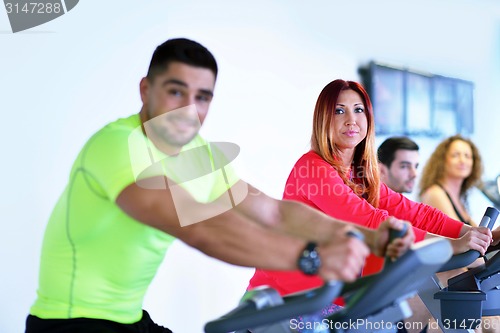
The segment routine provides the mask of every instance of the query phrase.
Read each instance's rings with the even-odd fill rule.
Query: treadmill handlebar
[[[391,229],[389,231],[389,237],[388,244],[389,244],[394,240],[398,238],[403,238],[406,234],[408,230],[408,224],[406,223],[404,223],[402,228],[401,230]],[[389,265],[394,261],[389,256],[386,256],[384,265]]]
[[[398,238],[402,238],[406,235],[408,228],[408,224],[406,223],[404,223],[402,228],[401,230],[391,229],[389,231],[389,243],[393,241],[394,239]]]
[[[248,292],[237,307],[221,317],[209,322],[205,326],[205,333],[221,333],[253,327],[257,327],[273,321],[277,321],[300,315],[311,311],[320,310],[330,303],[334,299],[339,295],[344,283],[333,281],[326,281],[322,287],[315,289],[294,294],[281,298],[278,293],[274,289],[262,286],[259,290],[253,290]],[[347,236],[356,238],[364,242],[364,235],[359,231],[354,229],[347,232]]]
[[[205,333],[225,333],[245,329],[259,327],[274,322],[278,322],[282,320],[288,320],[293,317],[312,312],[319,311],[323,308],[339,295],[343,285],[341,282],[329,281],[319,288],[288,296],[283,297],[283,303],[278,305],[258,309],[251,299],[246,300],[235,309],[223,316],[207,323],[205,326]]]
[[[247,294],[236,308],[219,318],[209,322],[205,326],[205,333],[221,333],[265,325],[270,322],[282,320],[314,311],[319,311],[327,305],[341,293],[344,284],[336,281],[326,281],[322,287],[315,289],[286,296],[279,300],[276,299],[277,292],[271,288],[262,288],[254,293]],[[390,240],[405,235],[408,227],[405,223],[403,230],[390,231]],[[364,242],[364,235],[355,229],[348,231],[347,236],[357,238]],[[353,284],[354,289],[360,288],[360,284]]]
[[[498,218],[499,212],[496,208],[492,207],[488,207],[479,225],[479,226],[483,227],[487,227],[491,230],[492,230],[497,218]]]
[[[442,272],[451,270],[464,267],[469,265],[475,261],[476,259],[480,257],[480,253],[478,251],[474,250],[470,250],[466,252],[456,255],[455,255],[446,263],[440,268],[438,272]]]
[[[442,272],[463,267],[467,266],[474,262],[478,258],[480,257],[480,252],[473,250],[468,251],[454,256],[444,265],[440,268],[439,272]],[[485,212],[484,216],[481,220],[480,227],[488,227],[491,231],[498,217],[499,212],[496,208],[492,207],[488,207]]]

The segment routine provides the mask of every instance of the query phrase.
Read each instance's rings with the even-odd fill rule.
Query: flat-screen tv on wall
[[[437,75],[375,62],[370,62],[368,66],[359,69],[363,83],[369,94],[373,104],[374,112],[376,133],[383,135],[412,135],[447,136],[459,133],[465,135],[472,134],[474,129],[473,116],[473,83],[465,80]]]

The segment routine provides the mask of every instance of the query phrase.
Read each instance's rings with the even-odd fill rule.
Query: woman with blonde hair
[[[420,182],[420,191],[419,195],[422,202],[438,209],[450,217],[472,226],[478,226],[470,217],[467,202],[467,196],[470,189],[481,184],[483,169],[482,160],[478,148],[471,140],[460,135],[454,135],[443,140],[436,148],[428,160],[423,170]],[[500,316],[482,318],[482,327],[477,329],[476,332],[499,332]],[[464,268],[437,274],[441,282],[446,287],[448,279],[462,273]],[[472,267],[485,262],[480,259]]]
[[[454,135],[446,139],[439,144],[428,160],[423,170],[420,182],[420,197],[421,201],[440,210],[450,217],[473,226],[477,225],[470,217],[467,207],[467,195],[469,190],[474,187],[480,185],[483,168],[482,160],[478,149],[472,141],[459,135]]]

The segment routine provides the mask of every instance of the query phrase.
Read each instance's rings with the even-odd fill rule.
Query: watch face
[[[298,265],[301,271],[306,274],[309,275],[313,275],[317,273],[321,264],[321,262],[318,253],[313,249],[308,249],[313,246],[308,245],[304,251],[303,251],[301,256],[299,259]]]
[[[317,265],[314,259],[310,258],[302,258],[300,262],[300,266],[302,271],[307,274],[314,274],[317,270]]]

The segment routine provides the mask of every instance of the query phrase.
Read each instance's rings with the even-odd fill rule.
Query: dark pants
[[[25,333],[172,333],[172,331],[154,323],[147,312],[143,310],[143,315],[140,321],[130,324],[123,324],[107,320],[86,318],[58,319],[42,319],[35,316],[29,315],[26,321],[26,329]]]

